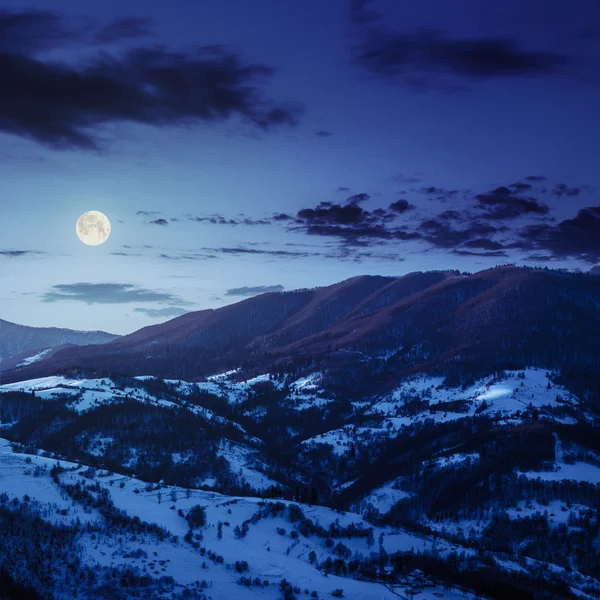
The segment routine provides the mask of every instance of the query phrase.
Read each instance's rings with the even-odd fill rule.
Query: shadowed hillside
[[[476,376],[480,371],[534,365],[560,369],[568,363],[568,371],[581,381],[600,367],[600,276],[504,266],[472,274],[453,272],[412,273],[398,278],[361,276],[325,288],[266,294],[218,309],[190,313],[159,325],[148,327],[98,347],[60,349],[47,359],[7,373],[6,381],[42,376],[79,367],[106,373],[117,372],[129,375],[147,375],[191,380],[241,366],[247,375],[292,366],[303,368],[317,362],[326,367],[330,382],[354,380],[359,393],[362,382],[371,386],[378,380],[380,386],[412,372],[435,370],[459,379]]]

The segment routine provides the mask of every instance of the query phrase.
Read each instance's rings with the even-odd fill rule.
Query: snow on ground
[[[551,481],[572,480],[591,483],[596,485],[600,484],[600,467],[590,464],[582,462],[577,462],[570,464],[564,462],[562,443],[555,433],[555,457],[554,470],[550,471],[533,471],[518,473],[530,479],[535,479],[539,478],[545,481]]]
[[[210,376],[206,378],[209,381],[217,381],[230,378],[234,375],[240,371],[239,367],[238,369],[231,370],[221,373]]]
[[[288,403],[293,409],[300,411],[315,407],[323,408],[328,404],[335,401],[331,398],[323,396],[325,393],[321,386],[322,380],[322,374],[317,372],[300,378],[294,381],[289,384],[290,393]]]
[[[99,457],[104,455],[106,451],[107,446],[114,441],[112,437],[104,437],[99,434],[95,434],[89,441],[87,445],[87,451],[91,454]]]
[[[261,459],[260,454],[256,451],[226,439],[221,441],[217,455],[225,458],[228,462],[233,473],[237,474],[241,477],[255,490],[263,490],[273,486],[279,486],[278,482],[272,479],[260,471],[260,468],[265,468],[266,464]]]
[[[291,407],[296,410],[300,411],[315,407],[322,408],[334,401],[327,398],[321,398],[313,395],[307,394],[303,394],[299,395],[292,399],[291,403]]]
[[[296,380],[290,384],[290,389],[298,391],[315,391],[320,389],[320,385],[322,382],[322,377],[321,373],[312,373],[308,375],[300,378]]]
[[[460,453],[456,453],[451,455],[439,458],[432,461],[437,467],[444,468],[452,466],[456,466],[468,460],[473,461],[479,459],[479,453],[474,453],[466,454]]]
[[[374,427],[356,427],[351,425],[347,425],[342,428],[334,430],[306,439],[301,442],[302,446],[309,448],[314,445],[330,444],[333,448],[333,452],[340,457],[344,455],[351,449],[352,444],[373,442],[377,439],[384,439],[389,436],[394,427],[389,429],[382,427],[378,428]]]
[[[320,562],[333,554],[319,536],[291,536],[294,526],[284,515],[266,516],[249,525],[247,536],[240,538],[233,531],[258,512],[265,503],[260,498],[227,496],[217,493],[146,483],[132,477],[98,472],[93,482],[107,489],[115,506],[128,514],[163,527],[173,536],[161,542],[154,535],[119,532],[118,538],[100,527],[95,534],[83,533],[78,538],[83,562],[90,565],[129,565],[153,576],[172,576],[178,584],[187,585],[204,580],[208,583],[207,594],[214,600],[228,600],[234,597],[244,600],[259,598],[274,600],[280,598],[279,583],[283,577],[302,590],[316,591],[320,598],[329,598],[334,589],[343,588],[345,598],[352,600],[392,600],[401,596],[424,600],[465,598],[465,594],[459,590],[447,591],[426,581],[416,572],[403,583],[389,587],[377,583],[321,574],[309,560],[309,553],[314,550]],[[57,462],[53,459],[12,452],[11,444],[0,438],[0,491],[19,498],[28,493],[32,502],[40,502],[40,517],[56,522],[70,522],[76,518],[84,522],[102,523],[102,517],[94,510],[85,511],[68,497],[50,478],[49,470]],[[372,538],[343,538],[339,540],[353,552],[368,556],[379,551],[379,538],[387,553],[436,548],[442,557],[454,550],[472,555],[476,550],[423,535],[414,534],[400,529],[374,526]],[[284,505],[295,504],[301,508],[306,518],[327,529],[334,522],[341,526],[353,524],[367,528],[372,526],[357,513],[336,511],[326,507],[282,501]],[[188,531],[187,521],[179,514],[180,508],[184,515],[196,504],[205,508],[207,525],[194,531],[202,535],[197,550],[182,539]],[[245,561],[249,564],[248,576],[271,582],[267,587],[241,587],[238,582],[240,574],[232,568],[235,561]],[[62,460],[61,465],[68,470],[59,476],[63,483],[90,483],[79,465]],[[520,570],[520,565],[504,559],[502,564],[508,569]],[[222,565],[210,559],[209,554],[222,557]]]
[[[410,493],[395,488],[397,481],[391,481],[381,486],[374,489],[365,497],[359,503],[358,508],[361,513],[365,512],[371,506],[383,514],[387,514],[396,503],[403,499],[411,496]]]
[[[166,379],[163,381],[173,387],[179,394],[186,395],[190,395],[196,392],[203,392],[223,399],[232,404],[236,404],[245,401],[248,397],[248,392],[253,385],[270,380],[268,375],[262,375],[244,382],[236,383],[230,380],[231,376],[239,371],[239,369],[221,374],[208,377],[206,381],[196,382],[190,382],[182,380]]]
[[[22,500],[26,496],[44,503],[47,513],[42,516],[48,521],[68,524],[79,518],[82,523],[92,521],[100,516],[98,512],[93,510],[86,512],[79,504],[74,504],[70,497],[53,483],[49,474],[52,467],[56,464],[56,460],[40,456],[28,455],[13,452],[11,443],[4,439],[0,439],[0,493],[6,493],[11,497],[16,497]],[[61,465],[74,468],[79,465],[62,461]]]
[[[60,376],[49,376],[0,386],[0,391],[14,391],[35,392],[37,396],[46,399],[51,399],[65,393],[78,396],[68,403],[74,409],[79,412],[83,412],[107,403],[128,398],[160,405],[172,407],[177,406],[174,402],[158,399],[142,389],[134,387],[121,387],[108,378],[88,379],[70,379]]]
[[[24,391],[29,392],[33,391],[57,388],[57,387],[69,384],[74,384],[76,380],[70,380],[62,376],[48,376],[24,381],[1,385],[0,386],[0,391]]]
[[[68,403],[70,407],[79,412],[84,412],[105,404],[120,400],[131,399],[175,409],[181,405],[169,400],[157,398],[142,388],[131,386],[122,386],[108,378],[88,379],[70,379],[60,376],[47,377],[8,384],[0,386],[0,391],[20,391],[29,392],[34,391],[37,396],[44,399],[54,399],[61,395],[68,394],[76,397]],[[180,393],[191,393],[192,388],[198,389],[224,397],[228,402],[233,391],[225,389],[221,384],[210,383],[204,384],[197,384],[172,380],[164,380],[168,383],[173,384]],[[232,423],[236,428],[245,433],[245,429],[241,426],[217,415],[213,411],[197,405],[187,404],[189,409],[208,420],[214,420],[223,424]],[[147,380],[156,378],[149,376],[138,376],[138,380]]]
[[[236,385],[242,387],[251,387],[259,383],[271,382],[278,387],[280,386],[280,382],[271,379],[271,375],[267,373],[268,374],[262,374],[246,380],[237,383]]]
[[[440,522],[427,519],[423,519],[424,524],[443,535],[462,535],[467,539],[477,539],[483,530],[489,523],[489,519],[475,520],[477,519],[462,519],[455,521],[445,520]]]
[[[344,427],[326,432],[302,441],[302,445],[308,447],[321,444],[328,444],[333,446],[333,452],[340,456],[345,455],[351,448],[353,444],[371,443],[384,440],[390,437],[396,437],[402,428],[412,425],[421,419],[419,415],[404,417],[374,418],[372,425],[364,426],[345,425]],[[432,421],[444,422],[461,419],[464,415],[457,413],[437,413],[433,415],[426,414]]]
[[[506,510],[511,519],[516,519],[528,517],[538,514],[542,515],[547,514],[549,524],[555,526],[561,523],[567,524],[570,514],[574,513],[577,517],[589,514],[591,509],[589,507],[577,504],[568,505],[560,500],[552,500],[546,505],[541,504],[534,500],[520,501],[517,506]]]
[[[356,600],[393,600],[401,590],[420,589],[415,598],[432,599],[443,590],[437,587],[424,587],[427,583],[416,578],[393,591],[380,584],[329,575],[325,577],[309,562],[308,555],[313,549],[321,561],[332,554],[323,539],[316,536],[292,538],[293,525],[285,516],[267,516],[250,525],[246,536],[238,539],[233,530],[255,514],[264,503],[260,498],[230,497],[215,493],[164,486],[149,490],[144,482],[130,477],[114,474],[104,478],[99,472],[93,481],[108,490],[116,507],[147,522],[156,523],[178,537],[177,541],[171,538],[161,542],[151,534],[134,535],[123,533],[118,538],[100,530],[94,535],[83,533],[79,539],[83,562],[92,565],[132,565],[153,576],[171,576],[180,584],[190,584],[205,579],[211,587],[206,590],[213,600],[264,598],[280,598],[279,581],[284,578],[303,589],[314,590],[323,598],[330,597],[335,588],[343,589],[345,598]],[[22,498],[26,494],[45,505],[40,507],[42,518],[63,522],[79,519],[85,522],[103,518],[94,510],[87,513],[67,496],[50,478],[49,471],[56,460],[12,452],[11,444],[0,439],[0,491]],[[381,534],[384,548],[389,551],[432,548],[432,539],[406,532],[376,527],[374,533],[376,540]],[[333,522],[345,527],[351,523],[371,527],[359,514],[338,512],[322,506],[299,505],[308,519],[326,528]],[[185,513],[194,505],[204,506],[208,525],[195,531],[203,535],[199,545],[206,549],[203,554],[182,539],[189,529],[186,520],[177,513],[179,508]],[[268,587],[243,587],[238,584],[239,575],[230,565],[241,560],[247,561],[249,566],[248,576],[271,582]],[[82,476],[80,466],[62,460],[62,466],[68,470],[59,476],[62,482],[88,484],[90,480]],[[354,552],[360,552],[364,555],[378,551],[378,546],[363,538],[341,538],[342,542]],[[216,563],[208,558],[209,551],[223,557],[223,564]],[[56,508],[67,511],[66,515],[56,512]],[[450,550],[442,543],[437,544],[443,550]],[[219,521],[223,526],[219,537]],[[36,477],[35,466],[40,471]]]
[[[18,364],[17,366],[26,366],[34,363],[40,360],[49,353],[53,350],[50,348],[28,357]]]
[[[582,482],[586,482],[598,485],[600,484],[600,468],[586,463],[579,462],[574,464],[564,464],[556,465],[557,470],[553,471],[533,471],[518,473],[530,479],[535,479],[539,478],[545,481],[549,481],[572,480]]]
[[[443,378],[421,375],[403,382],[389,394],[374,403],[366,413],[390,415],[400,412],[405,401],[411,399],[427,400],[430,405],[464,400],[469,401],[469,411],[465,414],[473,415],[477,409],[484,413],[511,416],[517,411],[523,412],[531,404],[534,408],[555,407],[562,404],[577,405],[577,399],[564,388],[551,382],[549,374],[545,369],[528,368],[521,371],[505,371],[503,377],[497,378],[493,376],[480,380],[464,390],[458,387],[454,388],[443,387]],[[414,416],[420,420],[429,417],[442,421],[439,411],[433,414],[426,411]]]

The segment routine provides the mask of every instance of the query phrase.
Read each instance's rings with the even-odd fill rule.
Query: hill
[[[119,336],[101,331],[79,331],[61,328],[43,327],[33,327],[21,325],[0,319],[0,368],[4,369],[17,367],[21,362],[25,365],[35,362],[43,357],[42,352],[64,345],[75,345],[79,346],[101,344],[110,342]]]
[[[351,381],[357,393],[389,387],[397,378],[424,371],[451,376],[457,381],[470,380],[493,369],[513,369],[530,366],[561,369],[580,395],[600,399],[596,374],[600,368],[600,276],[506,266],[471,274],[452,272],[412,273],[399,278],[360,276],[328,287],[260,295],[219,309],[192,312],[162,324],[147,327],[103,345],[61,349],[34,364],[22,366],[5,373],[4,381],[16,381],[81,369],[101,374],[145,375],[194,381],[218,372],[241,368],[244,376],[293,369],[325,368],[330,382],[345,386]]]

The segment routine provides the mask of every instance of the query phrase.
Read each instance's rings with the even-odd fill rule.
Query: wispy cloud
[[[139,287],[133,284],[115,283],[100,283],[78,282],[79,283],[53,285],[51,289],[42,295],[42,301],[47,302],[72,301],[84,302],[88,304],[118,304],[140,302],[152,302],[164,304],[187,304],[179,296],[166,292]]]
[[[151,308],[138,307],[134,309],[134,312],[142,313],[149,317],[154,318],[176,317],[185,314],[189,311],[179,307]]]
[[[109,44],[120,41],[130,39],[135,39],[145,37],[153,37],[155,34],[153,21],[148,18],[124,17],[116,19],[99,29],[94,36],[94,41],[99,44]]]
[[[501,37],[451,38],[436,30],[394,31],[387,26],[384,16],[371,7],[371,3],[366,0],[352,0],[350,18],[355,27],[357,42],[354,47],[354,59],[357,65],[370,72],[416,89],[423,90],[434,88],[453,89],[460,85],[502,78],[519,78],[535,76],[555,76],[563,73],[575,63],[571,57],[551,51],[526,49],[514,39]]]
[[[0,256],[4,256],[8,258],[16,258],[25,256],[42,254],[42,252],[33,250],[0,250]]]
[[[284,286],[277,284],[279,285],[261,286],[255,286],[235,288],[228,289],[225,293],[226,296],[244,296],[246,297],[253,296],[265,293],[276,292],[281,292],[285,290]]]
[[[269,225],[273,222],[269,219],[254,219],[247,217],[235,218],[225,217],[224,215],[216,214],[205,216],[188,216],[188,220],[199,223],[204,223],[216,225],[229,225],[233,226],[242,225],[252,226],[261,225]]]

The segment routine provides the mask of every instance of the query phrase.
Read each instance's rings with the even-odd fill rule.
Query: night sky
[[[589,270],[600,262],[600,2],[596,0],[388,0],[341,0],[103,1],[48,0],[42,3],[3,2],[0,16],[0,317],[23,324],[127,332],[193,310],[218,307],[262,292],[321,286],[360,274],[401,275],[415,270],[448,269],[475,271],[505,263]],[[87,247],[74,235],[77,217],[88,210],[101,210],[112,222],[112,236],[101,246]]]

